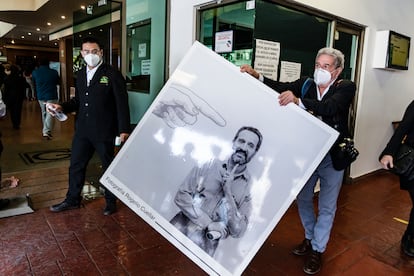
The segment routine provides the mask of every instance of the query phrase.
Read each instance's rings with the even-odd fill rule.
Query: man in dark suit
[[[69,171],[69,187],[65,201],[50,207],[51,212],[59,212],[80,207],[81,193],[85,180],[86,168],[95,151],[101,158],[103,171],[109,166],[114,156],[114,143],[116,136],[120,136],[122,143],[126,140],[130,131],[130,119],[127,93],[125,80],[119,71],[107,64],[103,63],[103,52],[102,45],[94,38],[88,37],[83,39],[81,53],[87,65],[86,67],[79,71],[77,76],[75,97],[69,101],[61,104],[51,104],[52,109],[66,113],[76,112],[75,132],[72,143],[72,152]],[[105,191],[106,206],[104,210],[104,215],[110,215],[116,211],[116,198],[109,190]]]
[[[315,62],[314,79],[309,82],[310,86],[306,87],[305,83],[308,78],[304,77],[289,83],[274,81],[264,77],[248,65],[242,65],[241,70],[259,79],[272,88],[280,93],[279,102],[282,106],[293,103],[308,111],[339,132],[338,142],[344,137],[349,136],[348,123],[348,115],[356,90],[355,84],[351,81],[338,79],[344,67],[344,55],[338,50],[331,48],[324,48],[319,50]],[[320,271],[322,264],[322,254],[325,250],[328,242],[337,206],[337,199],[340,191],[344,173],[344,169],[335,169],[334,165],[338,160],[331,149],[318,166],[299,194],[296,199],[300,216],[305,232],[305,240],[291,251],[296,255],[307,255],[303,269],[306,274],[314,274]],[[320,183],[318,213],[315,214],[313,201],[314,193],[314,187],[319,179]],[[306,137],[303,137],[303,142],[306,143]]]

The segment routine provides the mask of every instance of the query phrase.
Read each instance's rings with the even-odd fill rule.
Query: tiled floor
[[[120,204],[118,212],[108,217],[102,216],[103,198],[85,202],[84,208],[56,214],[51,212],[46,208],[41,208],[30,214],[0,219],[0,275],[206,275],[203,271],[124,205]],[[407,220],[410,209],[410,201],[406,192],[400,191],[396,177],[386,172],[381,172],[358,179],[352,184],[344,185],[340,196],[336,218],[328,248],[324,255],[323,270],[317,275],[385,275],[414,275],[414,258],[409,258],[400,253],[400,239],[406,225],[399,220]],[[303,239],[303,234],[294,203],[289,209],[242,275],[302,275],[303,258],[290,254],[290,249]],[[0,122],[0,127],[4,134],[3,143],[27,143],[40,139],[37,115],[28,116],[25,112],[25,117],[20,132],[12,132],[7,119]],[[55,135],[56,139],[68,139],[71,132],[69,126],[60,126]],[[26,103],[26,112],[32,109],[36,112],[35,106]],[[18,136],[23,133],[31,135],[24,137]]]

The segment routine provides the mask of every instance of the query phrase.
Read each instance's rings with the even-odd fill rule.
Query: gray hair
[[[317,60],[319,56],[323,54],[329,55],[335,58],[335,68],[339,68],[339,67],[343,69],[344,67],[344,59],[345,61],[344,55],[342,52],[336,49],[328,47],[327,47],[320,49],[317,54],[316,58]]]

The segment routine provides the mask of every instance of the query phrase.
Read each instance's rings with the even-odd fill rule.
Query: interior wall
[[[377,158],[393,133],[391,122],[400,120],[406,107],[414,98],[414,81],[412,77],[414,69],[414,63],[411,62],[407,71],[391,71],[372,68],[373,54],[375,47],[375,37],[376,31],[390,29],[408,36],[414,38],[414,19],[411,15],[414,8],[414,2],[410,0],[399,0],[395,1],[381,0],[349,0],[345,2],[338,0],[320,0],[316,2],[312,0],[296,0],[299,4],[307,5],[341,18],[366,26],[361,73],[356,120],[355,133],[355,143],[360,152],[358,160],[352,164],[349,177],[356,178],[381,168]],[[171,16],[170,27],[170,46],[169,71],[171,75],[192,44],[195,39],[196,27],[196,6],[211,2],[207,0],[171,0],[171,14],[180,16]],[[410,48],[410,57],[414,59],[413,47]]]

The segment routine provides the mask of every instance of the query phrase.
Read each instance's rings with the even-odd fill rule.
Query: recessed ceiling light
[[[12,44],[15,44],[15,42],[13,38],[11,41]]]
[[[81,5],[80,7],[83,11],[84,9],[85,11],[86,7],[85,5]]]
[[[33,34],[30,32],[28,32],[28,35],[31,36]]]
[[[40,31],[40,28],[36,28],[36,31]]]
[[[23,35],[20,37],[23,39],[26,37]]]
[[[66,19],[66,16],[62,15],[61,18],[62,19]]]
[[[47,21],[47,25],[50,26],[53,24],[49,22],[48,23]]]

